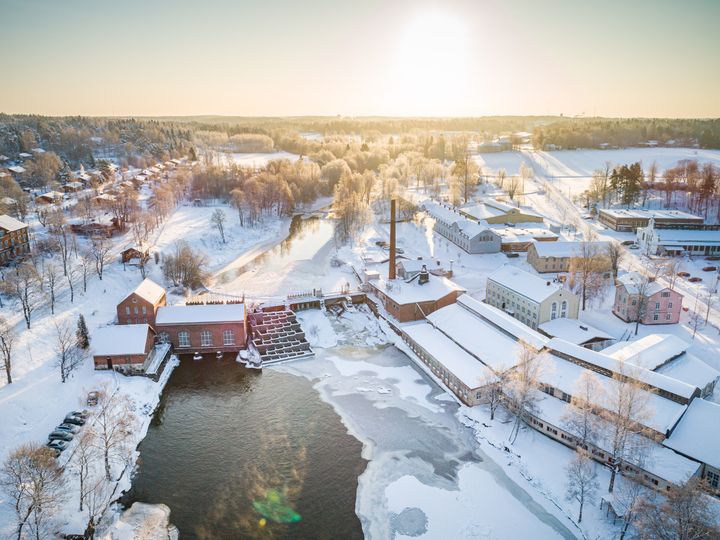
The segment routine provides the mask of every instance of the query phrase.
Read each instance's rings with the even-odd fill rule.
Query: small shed
[[[129,247],[121,252],[121,262],[124,264],[138,265],[139,266],[145,263],[149,258],[149,249],[141,249],[134,247]]]

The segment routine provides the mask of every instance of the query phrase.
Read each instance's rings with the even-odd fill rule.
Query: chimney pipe
[[[390,204],[390,237],[389,260],[388,278],[392,280],[396,278],[396,232],[395,228],[396,208],[396,203],[395,199],[391,199]]]

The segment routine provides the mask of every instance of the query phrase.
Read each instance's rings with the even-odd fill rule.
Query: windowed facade
[[[200,336],[201,346],[206,347],[212,346],[213,344],[212,336],[212,332],[208,330],[205,330],[201,331]]]
[[[235,345],[235,335],[233,330],[224,330],[223,333],[223,343],[226,347],[227,346]]]
[[[178,346],[181,347],[189,347],[191,346],[189,333],[186,331],[182,331],[178,333]]]

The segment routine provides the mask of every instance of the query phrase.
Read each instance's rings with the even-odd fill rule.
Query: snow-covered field
[[[269,162],[275,160],[286,159],[291,161],[295,161],[299,159],[299,155],[284,151],[279,151],[268,153],[232,153],[220,154],[225,163],[232,163],[244,167],[262,168]]]
[[[227,205],[197,206],[184,205],[178,208],[165,223],[155,243],[155,249],[163,253],[171,253],[178,241],[188,242],[194,249],[203,253],[208,261],[208,270],[213,273],[228,264],[253,247],[264,246],[283,239],[287,233],[289,219],[268,219],[251,227],[241,226],[236,210]],[[219,231],[211,225],[211,216],[219,208],[225,213],[225,243],[223,243]]]

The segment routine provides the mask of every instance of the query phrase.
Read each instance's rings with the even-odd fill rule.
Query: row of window
[[[147,310],[145,305],[141,306],[141,311],[143,315],[147,315]],[[130,316],[131,312],[130,306],[126,306],[125,309],[125,314]],[[138,310],[138,306],[134,306],[133,309],[134,314],[137,315],[139,314]]]
[[[209,330],[204,330],[200,332],[200,347],[210,347],[214,346],[213,339],[213,333]],[[188,348],[192,346],[190,338],[190,333],[186,331],[182,331],[178,333],[178,348]],[[223,330],[223,346],[231,346],[235,345],[235,337],[234,330],[229,329],[227,330]],[[169,341],[169,335],[163,331],[160,335],[160,341]]]

